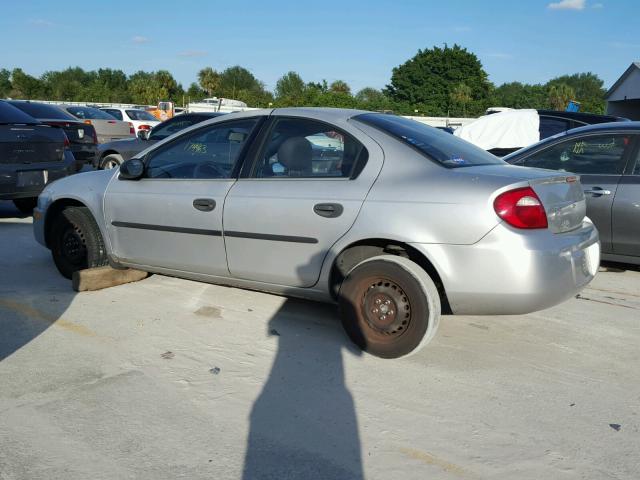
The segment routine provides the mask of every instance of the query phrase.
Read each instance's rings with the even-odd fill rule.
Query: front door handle
[[[215,200],[206,198],[204,198],[194,199],[193,204],[194,208],[201,211],[211,211],[215,209],[216,205],[216,204]]]
[[[590,189],[584,190],[585,195],[586,194],[590,194],[598,196],[603,195],[610,195],[612,191],[604,189],[603,189],[599,187],[593,187],[593,189]]]
[[[339,217],[343,212],[343,207],[341,204],[333,203],[320,203],[315,205],[313,209],[316,214],[323,217],[328,218],[332,218]]]

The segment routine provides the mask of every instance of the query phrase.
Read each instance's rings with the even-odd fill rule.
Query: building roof
[[[633,62],[620,77],[607,92],[605,96],[608,99],[611,95],[626,79],[632,72],[636,69],[640,70],[640,62]]]

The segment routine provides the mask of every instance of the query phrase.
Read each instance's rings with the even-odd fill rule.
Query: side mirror
[[[142,176],[144,174],[145,166],[142,160],[135,158],[133,158],[122,163],[120,167],[119,179],[124,180],[139,180]]]
[[[137,137],[141,140],[148,140],[149,135],[149,131],[145,130],[139,130],[137,134]]]

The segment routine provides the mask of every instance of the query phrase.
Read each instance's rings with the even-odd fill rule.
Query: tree
[[[12,87],[11,80],[11,72],[7,69],[0,69],[0,97],[4,98],[10,95]]]
[[[337,80],[333,82],[329,85],[329,90],[335,93],[339,93],[351,95],[351,90],[348,84],[345,82],[341,80]]]
[[[25,73],[22,69],[16,68],[11,73],[11,80],[12,88],[10,93],[12,98],[25,99],[35,99],[41,96],[43,96],[44,90],[42,82],[38,79]]]
[[[185,93],[188,102],[195,102],[201,100],[205,98],[208,92],[204,91],[196,82],[192,82],[189,87]]]
[[[294,106],[303,102],[306,88],[306,86],[300,75],[295,72],[291,71],[279,78],[276,84],[275,91],[275,96],[278,101],[278,104],[284,106]]]
[[[547,87],[563,84],[573,89],[575,94],[573,100],[577,100],[581,105],[581,111],[601,114],[605,113],[606,107],[604,83],[597,75],[590,72],[585,73],[578,73],[571,75],[565,75],[552,79],[547,83]]]
[[[462,106],[463,117],[466,117],[466,106],[472,98],[471,95],[471,88],[463,83],[458,83],[452,90],[450,94],[450,98],[454,104]]]
[[[411,59],[399,66],[393,69],[390,85],[386,87],[386,92],[398,105],[406,113],[418,109],[422,112],[432,115],[443,116],[448,114],[452,101],[450,96],[454,86],[463,83],[469,87],[471,99],[468,105],[470,114],[480,114],[486,107],[491,87],[488,77],[476,55],[457,45],[449,48],[446,44],[444,48],[435,47],[431,49],[421,50]]]
[[[552,84],[548,89],[548,101],[552,109],[557,110],[565,110],[566,106],[568,105],[569,101],[575,98],[575,93],[573,89],[566,84],[562,83]]]
[[[264,91],[264,87],[262,83],[256,79],[250,71],[240,66],[235,66],[225,69],[220,75],[220,80],[219,91],[221,96],[228,98],[240,98],[239,92],[244,92],[245,97],[248,91],[255,93]]]
[[[388,111],[393,110],[393,104],[390,98],[381,91],[371,87],[366,87],[357,92],[358,93],[354,97],[357,103],[358,108],[375,111]]]
[[[516,108],[526,108],[541,109],[547,107],[547,90],[545,86],[537,84],[533,85],[527,84],[523,84],[519,82],[513,82],[509,83],[505,83],[494,89],[491,95],[490,106]]]
[[[220,74],[211,67],[206,67],[198,72],[198,79],[200,86],[208,95],[213,96],[220,87],[220,80],[221,82]]]

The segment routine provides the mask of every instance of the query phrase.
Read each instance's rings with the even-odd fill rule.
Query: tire
[[[410,355],[418,351],[432,339],[438,327],[441,310],[439,294],[434,282],[422,268],[407,258],[391,255],[381,255],[366,260],[357,265],[348,273],[341,286],[339,294],[339,306],[341,321],[346,332],[352,341],[364,351],[381,358],[398,358]]]
[[[60,273],[67,278],[72,278],[73,272],[85,269],[108,265],[108,260],[104,243],[101,233],[89,209],[85,207],[69,207],[60,212],[53,222],[51,233],[51,250],[54,262]]]
[[[99,167],[101,169],[111,169],[116,168],[123,163],[123,159],[121,155],[117,154],[109,154],[104,157],[101,161]]]
[[[33,209],[37,206],[37,202],[38,198],[36,197],[28,197],[24,198],[13,199],[14,206],[23,214],[28,215],[33,215]]]

